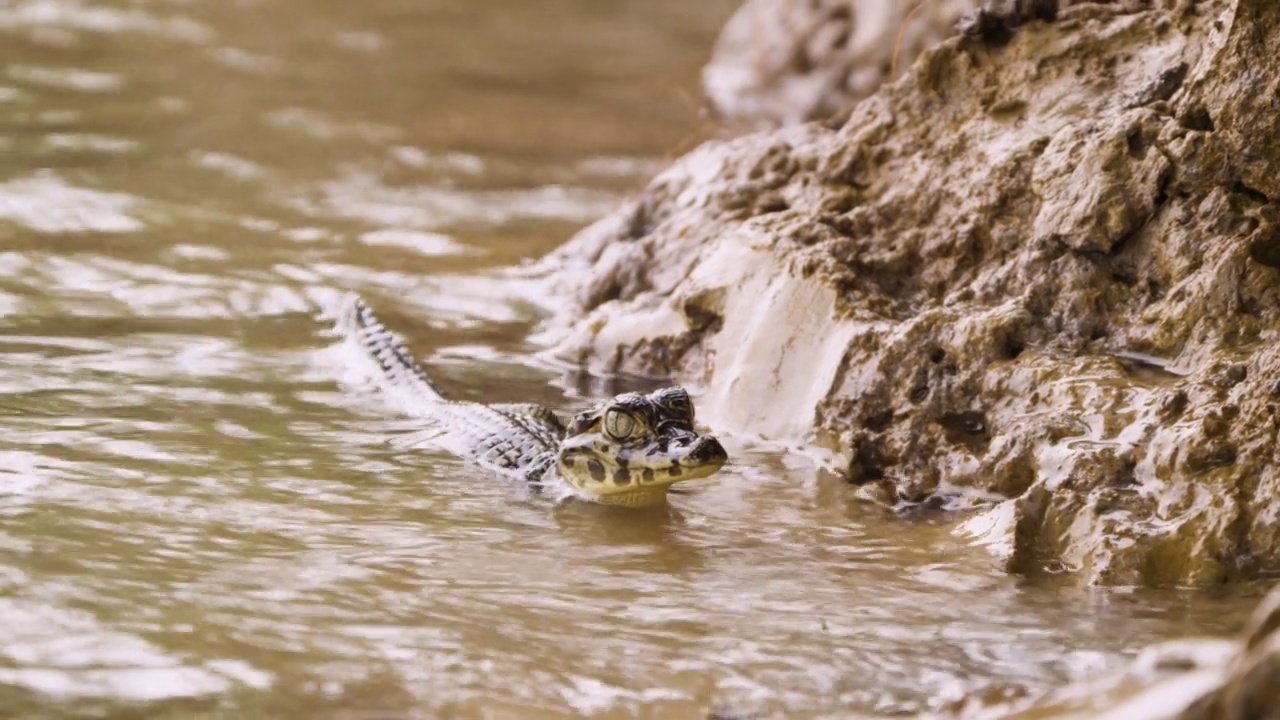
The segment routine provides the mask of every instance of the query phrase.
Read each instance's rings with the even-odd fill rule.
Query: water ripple
[[[141,230],[143,226],[141,222],[128,214],[138,203],[137,199],[127,194],[115,192],[105,192],[72,186],[62,179],[48,172],[41,172],[31,176],[0,183],[0,220],[6,220],[43,233],[91,232],[122,233]]]
[[[124,79],[116,74],[61,67],[50,67],[15,65],[7,67],[7,73],[10,78],[23,83],[51,88],[90,93],[101,93],[118,91],[124,84]]]
[[[553,186],[521,190],[484,191],[460,190],[440,186],[396,187],[386,185],[375,175],[352,170],[339,179],[322,184],[318,190],[318,198],[296,198],[285,201],[288,206],[314,217],[359,220],[380,225],[431,230],[467,223],[502,224],[518,219],[552,219],[584,222],[598,217],[616,205],[616,194],[577,188]]]
[[[113,8],[72,0],[27,0],[9,4],[0,10],[0,28],[32,28],[54,27],[99,33],[143,32],[186,42],[203,43],[212,40],[216,34],[208,27],[190,19],[179,16],[162,17],[141,11]]]
[[[107,697],[135,701],[146,701],[226,692],[235,683],[243,683],[261,689],[269,688],[272,676],[236,660],[214,660],[200,667],[187,666],[139,637],[103,629],[88,613],[54,607],[41,603],[0,597],[0,612],[6,619],[6,630],[0,631],[0,654],[23,667],[0,668],[0,682],[22,686],[52,697],[82,696]]]

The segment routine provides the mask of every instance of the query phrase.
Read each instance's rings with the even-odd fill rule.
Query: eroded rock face
[[[933,0],[919,4],[878,0],[748,0],[724,28],[703,76],[707,97],[722,116],[737,123],[762,126],[790,124],[827,117],[851,106],[907,66],[924,50],[952,34],[963,13],[978,5],[976,0]]]
[[[971,720],[1254,720],[1280,717],[1280,594],[1277,588],[1260,604],[1240,638],[1232,640],[1202,639],[1178,640],[1149,647],[1124,671],[1047,693],[1041,697],[1025,697],[1009,703],[988,703],[978,697],[967,698],[950,712],[933,716]]]
[[[1056,10],[1053,22],[1024,14],[995,35],[979,26],[924,53],[905,78],[863,100],[839,123],[799,125],[702,146],[658,177],[638,199],[547,258],[565,302],[547,332],[559,355],[600,369],[668,374],[705,387],[699,411],[714,427],[791,442],[819,441],[836,449],[841,471],[866,494],[904,503],[960,491],[994,504],[967,524],[1017,572],[1071,569],[1087,582],[1207,584],[1280,572],[1280,272],[1273,267],[1280,173],[1280,4],[1270,0],[1078,4]]]

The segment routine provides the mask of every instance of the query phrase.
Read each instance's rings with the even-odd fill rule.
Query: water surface
[[[989,556],[953,536],[949,517],[895,518],[858,503],[801,457],[727,438],[735,464],[657,513],[552,504],[446,456],[390,446],[386,438],[408,427],[385,400],[353,384],[348,361],[321,316],[346,290],[360,291],[457,397],[577,407],[626,380],[569,377],[536,361],[526,338],[540,316],[528,290],[502,271],[546,252],[636,189],[700,128],[695,74],[734,0],[366,0],[13,1],[0,4],[0,604],[0,716],[389,718],[438,717],[701,717],[710,712],[846,718],[855,713],[912,714],[989,683],[1036,689],[1111,666],[1154,638],[1232,631],[1253,599],[1184,593],[1075,590],[1003,576]]]

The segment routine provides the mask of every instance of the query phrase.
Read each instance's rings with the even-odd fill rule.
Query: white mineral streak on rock
[[[717,370],[711,377],[705,395],[699,399],[699,410],[704,420],[727,430],[783,439],[805,438],[812,430],[817,407],[830,391],[849,340],[858,328],[837,318],[835,293],[828,287],[803,281],[791,268],[778,272],[778,258],[766,249],[754,249],[748,236],[724,242],[690,274],[687,285],[693,296],[719,296],[717,312],[725,319],[723,327],[711,340],[709,350],[715,359]]]

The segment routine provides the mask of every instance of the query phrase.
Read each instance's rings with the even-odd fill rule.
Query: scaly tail
[[[358,296],[351,295],[342,309],[337,327],[377,368],[376,377],[383,390],[402,405],[405,411],[426,421],[428,428],[410,437],[410,447],[426,440],[440,448],[494,470],[531,481],[539,481],[555,462],[557,448],[564,433],[564,425],[552,411],[535,405],[505,404],[495,405],[446,401],[415,360],[390,331],[378,321],[370,309]]]
[[[339,315],[337,330],[348,337],[380,370],[377,379],[385,391],[409,407],[420,405],[425,406],[418,412],[429,412],[428,408],[443,401],[443,397],[422,368],[391,331],[382,324],[359,296],[352,294],[347,298]]]

